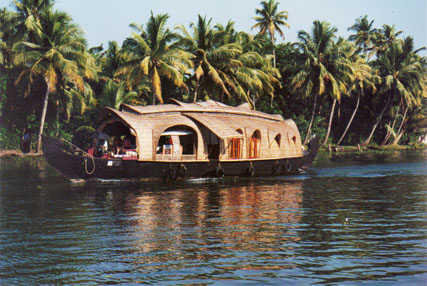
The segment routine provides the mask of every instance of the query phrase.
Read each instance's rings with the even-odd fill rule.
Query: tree
[[[276,68],[275,42],[275,35],[276,31],[281,35],[283,40],[285,36],[280,26],[284,26],[289,28],[289,24],[286,22],[288,17],[288,12],[284,10],[282,11],[278,11],[279,2],[275,2],[275,0],[270,0],[266,1],[261,2],[262,9],[256,9],[256,14],[260,16],[253,17],[257,23],[251,27],[252,29],[256,28],[260,28],[260,34],[263,35],[268,31],[270,38],[272,46],[273,60],[273,67]]]
[[[357,97],[355,106],[352,113],[350,118],[343,133],[337,143],[337,146],[341,144],[342,141],[345,137],[349,129],[358,110],[360,102],[360,98],[364,96],[365,89],[370,89],[374,94],[376,91],[375,85],[378,80],[378,77],[371,73],[372,69],[370,67],[366,62],[366,59],[358,54],[355,50],[351,58],[353,71],[354,71],[354,79],[351,85],[350,89],[353,94]]]
[[[391,25],[384,24],[381,29],[377,30],[374,34],[372,38],[373,46],[373,48],[377,54],[380,54],[386,51],[397,38],[397,37],[403,33],[402,31],[396,31],[396,29],[395,25],[389,26]]]
[[[80,91],[84,91],[84,76],[90,77],[94,76],[93,71],[88,70],[88,56],[85,52],[86,48],[82,30],[72,23],[70,18],[66,13],[55,11],[56,12],[48,11],[40,15],[40,23],[35,23],[35,30],[37,37],[36,42],[21,41],[14,46],[15,55],[14,60],[15,64],[23,66],[23,70],[19,76],[16,82],[18,82],[25,76],[29,77],[30,83],[34,83],[35,79],[39,76],[42,78],[46,86],[41,114],[37,145],[37,152],[41,151],[41,137],[43,133],[44,126],[47,108],[50,94],[54,94],[59,89],[64,88],[65,83],[72,85]]]
[[[125,91],[125,82],[116,83],[112,80],[109,80],[106,84],[104,88],[103,94],[100,98],[100,102],[103,107],[110,107],[118,110],[123,103],[128,104],[137,104],[139,103],[136,99],[138,95],[136,91]]]
[[[349,40],[355,42],[356,46],[360,47],[365,54],[366,52],[372,48],[372,43],[374,38],[377,31],[373,26],[374,20],[370,21],[367,18],[367,14],[365,16],[358,18],[352,26],[347,29],[356,33],[349,36]]]
[[[238,32],[234,38],[236,42],[242,49],[242,53],[238,58],[242,65],[236,67],[234,72],[231,76],[235,85],[234,92],[241,98],[243,98],[256,110],[256,100],[265,95],[269,97],[272,105],[274,95],[275,87],[282,87],[280,82],[281,76],[277,68],[272,67],[271,55],[264,56],[257,52],[262,46],[262,42],[259,40],[259,36],[252,36],[243,32]]]
[[[341,94],[348,94],[348,87],[353,80],[353,76],[354,70],[351,63],[350,58],[353,51],[350,43],[341,38],[337,42],[333,44],[328,54],[327,66],[332,76],[327,83],[331,85],[329,93],[332,97],[333,101],[331,108],[330,115],[327,132],[324,139],[323,144],[324,146],[327,143],[332,127],[333,118],[335,110],[336,102],[341,100]]]
[[[146,31],[141,28],[137,28],[140,34],[132,32],[132,38],[128,38],[124,44],[124,48],[127,50],[128,61],[122,65],[116,73],[116,75],[125,75],[128,85],[131,90],[136,88],[141,82],[143,77],[147,76],[151,79],[154,106],[156,97],[163,104],[161,84],[162,78],[170,80],[174,85],[185,90],[188,89],[184,82],[183,75],[188,69],[192,67],[191,54],[177,48],[170,43],[176,39],[176,34],[165,28],[166,21],[170,17],[166,14],[162,14],[155,16],[151,12],[151,16],[148,21]],[[133,25],[134,29],[138,26]]]
[[[301,30],[298,34],[299,42],[295,44],[299,52],[296,56],[300,64],[294,66],[298,69],[292,77],[291,85],[293,86],[293,90],[298,92],[304,97],[311,95],[314,99],[310,122],[303,145],[307,144],[311,134],[311,129],[314,121],[318,106],[318,97],[327,92],[336,98],[340,96],[340,90],[334,74],[334,69],[330,61],[332,49],[337,29],[335,27],[331,27],[329,23],[323,21],[321,22],[317,20],[313,22],[313,26],[311,34]]]
[[[226,28],[222,27],[221,31],[216,31],[210,27],[212,18],[208,20],[204,17],[198,15],[198,22],[190,25],[193,30],[191,34],[182,24],[176,27],[179,32],[179,43],[185,50],[194,55],[193,59],[195,84],[193,98],[193,102],[196,102],[201,90],[201,81],[204,80],[204,89],[208,89],[212,95],[217,92],[231,96],[226,85],[227,78],[220,75],[225,75],[224,68],[234,66],[236,66],[236,58],[242,53],[240,47],[226,39],[226,35],[230,36],[230,30],[232,30],[232,24],[229,23]]]
[[[416,51],[414,51],[413,40],[410,36],[402,40],[395,40],[385,51],[380,54],[378,58],[373,64],[378,71],[379,75],[382,79],[382,83],[379,89],[379,94],[386,96],[387,100],[375,122],[368,137],[363,144],[368,146],[385,112],[389,107],[391,100],[397,101],[403,115],[406,114],[405,108],[421,104],[419,99],[424,93],[423,77],[424,71],[420,57],[416,55]],[[401,119],[405,121],[405,116]],[[395,116],[400,114],[398,111]]]

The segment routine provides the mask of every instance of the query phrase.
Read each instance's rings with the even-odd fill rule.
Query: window
[[[230,138],[229,153],[229,158],[232,159],[240,159],[241,157],[241,139],[239,138],[232,138],[231,140]]]
[[[296,136],[294,136],[293,135],[292,140],[295,146],[296,144]]]
[[[260,140],[261,138],[260,133],[258,130],[254,132],[250,140],[249,157],[250,158],[258,158],[259,156]]]
[[[281,139],[281,134],[277,134],[279,135],[276,135],[274,139],[279,147],[280,147]]]

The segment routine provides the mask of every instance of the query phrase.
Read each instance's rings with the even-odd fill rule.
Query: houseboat
[[[298,129],[294,121],[289,119],[285,120],[279,115],[273,115],[251,110],[248,104],[232,107],[212,100],[196,103],[185,103],[171,99],[168,104],[152,106],[135,106],[122,104],[119,110],[106,108],[100,113],[96,131],[93,138],[93,148],[84,151],[76,146],[69,147],[66,141],[45,137],[43,139],[43,153],[49,163],[67,177],[71,179],[88,179],[92,178],[109,179],[120,179],[124,178],[147,179],[155,178],[164,179],[216,177],[233,176],[263,176],[295,174],[308,167],[315,159],[319,146],[317,138],[313,137],[308,146],[308,150],[304,151]]]

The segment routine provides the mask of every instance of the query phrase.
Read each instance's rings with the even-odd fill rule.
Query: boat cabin
[[[105,108],[100,115],[96,134],[106,134],[108,143],[101,156],[126,160],[153,161],[203,161],[216,160],[220,161],[239,160],[256,160],[294,158],[302,156],[301,139],[296,124],[291,120],[285,120],[279,115],[273,115],[251,110],[248,104],[232,107],[212,100],[196,103],[183,103],[172,99],[169,104],[153,106],[135,106],[122,104],[119,110]]]

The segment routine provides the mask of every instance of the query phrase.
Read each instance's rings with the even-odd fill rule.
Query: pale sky
[[[84,31],[90,47],[104,43],[104,48],[109,40],[116,40],[120,45],[126,37],[131,35],[130,23],[146,24],[152,10],[154,14],[167,13],[170,17],[167,24],[171,28],[179,24],[183,24],[187,26],[192,22],[197,22],[197,14],[212,18],[212,25],[219,23],[225,25],[230,19],[235,21],[235,30],[249,32],[255,34],[257,30],[250,30],[254,23],[255,9],[260,7],[260,0],[56,0],[55,8],[68,12]],[[279,10],[285,10],[289,12],[288,22],[291,28],[282,28],[286,36],[285,41],[297,42],[297,34],[299,30],[311,31],[313,20],[324,20],[338,28],[338,36],[348,37],[350,33],[346,29],[354,24],[356,18],[367,15],[369,20],[374,20],[374,26],[379,29],[383,24],[396,25],[397,30],[402,30],[405,36],[412,36],[415,41],[415,48],[427,46],[427,0],[287,0],[279,0]],[[10,7],[11,0],[0,0],[0,7]]]

